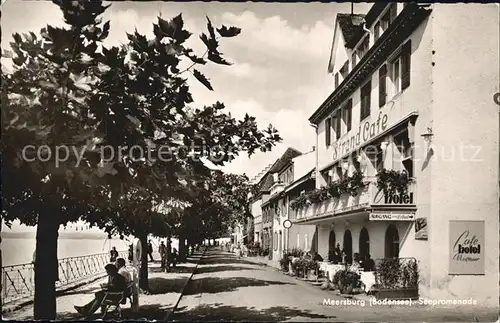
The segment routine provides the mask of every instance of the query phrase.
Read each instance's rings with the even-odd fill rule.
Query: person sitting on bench
[[[74,306],[75,310],[80,314],[87,318],[96,312],[99,308],[107,292],[113,292],[117,293],[122,292],[126,289],[126,284],[124,276],[120,275],[118,272],[118,268],[113,264],[109,264],[104,267],[108,275],[108,283],[104,284],[101,284],[102,290],[95,293],[95,297],[92,301],[87,304],[83,306]],[[121,295],[117,295],[114,297],[119,297],[118,302],[121,298]]]

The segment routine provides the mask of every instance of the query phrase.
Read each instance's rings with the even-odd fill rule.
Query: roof
[[[339,13],[336,17],[337,22],[339,26],[345,41],[346,45],[350,43],[360,30],[363,31],[362,24],[356,25],[353,22],[354,18],[358,18],[357,20],[365,18],[365,14],[353,14]]]
[[[348,75],[311,116],[308,120],[314,124],[318,124],[325,116],[336,108],[356,90],[375,69],[381,64],[384,57],[386,58],[391,53],[403,42],[404,38],[409,36],[431,12],[429,4],[420,4],[411,2],[403,10],[389,26],[389,27],[355,66]],[[375,4],[367,15],[374,15],[372,10],[377,7],[381,11],[379,3]]]
[[[271,168],[268,173],[276,173],[280,171],[284,168],[290,163],[292,159],[298,156],[302,155],[302,153],[294,148],[290,147],[284,153],[276,162]]]
[[[371,26],[382,12],[391,2],[382,1],[380,2],[376,2],[370,9],[366,15],[358,15],[363,17],[365,21],[367,28],[371,27]],[[349,39],[345,39],[346,47],[350,48],[354,48],[364,35],[365,35],[366,31],[362,27],[361,23],[360,27],[353,31],[353,33]]]

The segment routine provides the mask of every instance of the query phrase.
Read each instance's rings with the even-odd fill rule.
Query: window
[[[337,140],[341,137],[341,121],[340,110],[337,110],[333,116],[332,119],[333,120],[332,127],[334,129],[336,137],[336,141]]]
[[[308,236],[306,233],[304,236],[304,251],[308,251]]]
[[[349,73],[349,60],[347,60],[339,71],[343,79],[347,78],[347,77]]]
[[[386,30],[387,30],[390,25],[395,19],[397,16],[397,3],[392,3],[387,10],[380,20],[380,28],[381,34]]]
[[[361,121],[370,116],[370,112],[371,94],[371,81],[368,81],[361,89],[361,110],[360,119]]]
[[[356,171],[361,171],[361,165],[358,159],[361,153],[357,152],[352,155],[352,161],[353,167],[354,167]]]
[[[391,65],[391,79],[392,79],[394,95],[398,94],[405,89],[409,87],[410,83],[410,79],[411,45],[411,40],[404,44],[401,48],[400,53],[397,54],[396,58],[392,60]]]
[[[337,179],[339,180],[343,180],[345,176],[346,171],[343,170],[341,166],[337,166],[335,169],[337,175]]]
[[[387,91],[387,67],[388,66],[384,65],[379,69],[379,107],[383,107],[386,103]]]
[[[357,50],[358,55],[360,59],[365,55],[369,48],[369,36],[367,35],[362,41],[359,46]]]
[[[374,29],[374,41],[378,40],[378,39],[380,36],[380,21],[379,21],[375,24]]]
[[[408,128],[402,132],[394,137],[394,143],[397,149],[394,152],[396,156],[393,156],[393,160],[397,162],[397,161],[401,161],[403,169],[407,171],[409,177],[414,177],[413,160],[414,160],[413,155],[413,144],[410,142],[408,134]]]
[[[335,88],[337,88],[339,85],[339,73],[337,73],[339,72],[335,73],[334,80],[335,84]]]
[[[380,142],[378,145],[370,146],[366,147],[365,153],[367,157],[371,162],[376,172],[382,170],[384,167],[384,152],[381,147],[381,146]]]
[[[331,118],[327,118],[325,121],[325,143],[327,147],[330,146],[331,142]]]
[[[352,55],[352,65],[353,69],[354,67],[357,63],[357,53],[355,50]]]
[[[323,176],[325,177],[326,185],[328,186],[332,184],[332,175],[331,177],[329,173],[327,173]]]
[[[343,121],[346,126],[347,132],[348,132],[351,130],[352,126],[352,99],[349,99],[344,106],[342,110],[342,117]]]
[[[411,40],[410,40],[404,44],[402,48],[401,61],[401,84],[402,90],[403,90],[409,87],[410,83],[411,55]]]

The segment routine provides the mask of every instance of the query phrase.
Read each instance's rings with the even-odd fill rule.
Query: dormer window
[[[360,59],[368,52],[369,46],[369,37],[367,34],[358,47],[356,52],[357,52],[359,59]]]
[[[343,79],[346,79],[349,73],[349,60],[347,60],[342,67],[339,72]]]

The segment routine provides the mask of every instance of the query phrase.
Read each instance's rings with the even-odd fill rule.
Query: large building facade
[[[341,14],[337,16],[329,69],[333,77],[334,91],[308,120],[315,125],[317,134],[317,166],[315,172],[316,189],[337,187],[335,183],[352,181],[362,174],[364,184],[353,194],[343,193],[336,197],[298,210],[293,226],[315,225],[318,238],[318,252],[326,259],[330,248],[339,243],[351,259],[354,253],[370,254],[372,258],[414,258],[418,260],[420,275],[420,296],[434,299],[474,299],[485,305],[498,305],[499,187],[499,141],[498,108],[493,100],[493,94],[499,91],[499,17],[497,4],[455,4],[375,3],[366,15]],[[405,188],[404,192],[382,189],[388,183]]]

